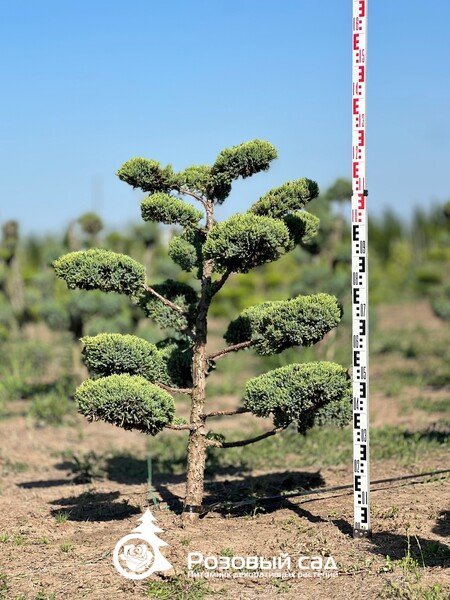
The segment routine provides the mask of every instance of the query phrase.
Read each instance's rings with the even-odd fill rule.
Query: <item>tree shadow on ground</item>
[[[205,485],[206,499],[207,503],[222,502],[236,502],[252,497],[259,497],[278,494],[296,489],[303,489],[307,490],[322,486],[325,482],[319,472],[308,472],[288,471],[276,473],[271,473],[255,476],[251,475],[247,466],[243,463],[238,466],[214,464],[210,461],[206,473]],[[108,479],[124,484],[142,484],[148,482],[147,461],[128,454],[118,454],[106,458],[106,471]],[[156,458],[152,460],[153,482],[155,488],[163,494],[167,494],[167,486],[182,483],[186,480],[186,474],[184,470],[184,461],[167,463]],[[230,479],[223,478],[230,475]],[[168,499],[163,497],[164,502]]]
[[[242,463],[239,467],[209,464],[209,473],[214,473],[214,478],[207,476],[205,482],[205,507],[223,514],[239,516],[261,512],[270,513],[279,509],[280,503],[288,507],[300,516],[314,522],[323,520],[286,499],[274,504],[266,504],[263,497],[278,495],[295,490],[309,490],[323,486],[325,483],[320,472],[285,471],[252,476]],[[53,502],[62,507],[71,506],[67,512],[70,520],[111,520],[115,518],[123,518],[140,511],[122,502],[115,502],[119,496],[119,492],[104,494],[87,492]],[[151,461],[154,474],[152,482],[156,503],[158,498],[177,514],[183,510],[183,495],[174,492],[171,487],[185,482],[187,474],[175,472],[184,466],[181,461],[169,464],[156,458]],[[148,470],[147,461],[127,453],[122,453],[104,457],[103,466],[104,474],[109,480],[126,485],[143,485],[148,483]],[[75,461],[65,460],[55,466],[73,473],[76,466]],[[68,481],[76,484],[77,478]]]
[[[419,566],[425,565],[426,567],[437,566],[446,567],[450,566],[450,546],[437,540],[411,535],[409,539],[411,556],[417,560]],[[384,556],[388,555],[395,560],[400,560],[407,555],[408,543],[408,536],[384,531],[375,533],[371,539],[372,547],[371,551],[376,554]]]
[[[54,479],[52,480],[41,480],[22,482],[17,484],[17,486],[24,489],[43,488],[57,487],[65,485],[72,483],[70,479]]]
[[[137,484],[143,484],[147,482],[148,476],[147,461],[133,456],[130,454],[124,453],[122,454],[116,454],[106,458],[105,463],[106,474],[108,479],[117,483],[130,485]]]
[[[216,481],[207,481],[206,487],[207,497],[207,501],[213,503],[215,502],[236,503],[253,499],[256,501],[264,497],[277,496],[282,493],[289,492],[296,490],[309,490],[323,486],[325,482],[320,472],[282,471],[284,472],[275,472],[258,475],[253,475],[244,473],[238,477],[231,479],[227,479]]]
[[[372,537],[368,539],[370,545],[366,548],[372,553],[386,557],[388,556],[393,560],[402,560],[407,554],[409,544],[411,556],[417,561],[419,567],[424,566],[429,567],[433,566],[450,567],[450,546],[437,540],[424,538],[413,534],[409,536],[409,543],[408,536],[385,531],[374,533]],[[349,536],[353,536],[353,527],[349,522],[343,519],[337,519],[332,521],[335,526],[343,533]],[[437,533],[436,528],[432,529]]]
[[[148,478],[148,467],[146,459],[138,458],[128,453],[121,453],[110,456],[105,459],[107,478],[118,483],[129,484],[139,484],[147,482]],[[152,457],[151,466],[154,478],[160,480],[170,481],[170,483],[179,483],[185,480],[186,462],[186,456],[163,458],[156,456]],[[206,476],[217,475],[231,475],[244,473],[249,470],[246,464],[243,460],[238,466],[232,465],[222,465],[218,463],[214,456],[208,457],[206,471]]]
[[[108,492],[104,493],[88,491],[76,496],[71,496],[66,498],[62,498],[52,501],[51,504],[58,507],[51,510],[51,514],[55,517],[61,514],[67,515],[67,520],[72,521],[104,521],[121,520],[126,518],[135,514],[142,513],[141,508],[128,504],[127,500],[118,501],[120,494],[119,492]]]
[[[450,433],[447,426],[439,426],[433,425],[418,432],[410,431],[404,431],[402,435],[407,440],[413,440],[414,442],[421,441],[430,442],[434,442],[443,445],[449,441]]]
[[[263,499],[268,496],[275,496],[295,490],[310,490],[324,486],[325,482],[319,471],[315,472],[287,471],[252,475],[244,462],[238,466],[226,466],[219,464],[209,464],[205,484],[205,509],[227,515],[240,516],[259,513],[270,513],[280,509],[280,504],[313,523],[323,521],[321,517],[315,515],[287,499],[280,498],[278,502],[267,502]],[[122,519],[140,512],[139,508],[130,505],[125,501],[118,501],[121,492],[100,493],[89,491],[79,495],[52,501],[59,507],[52,510],[53,515],[60,512],[66,512],[69,520],[78,521],[92,520],[103,521]],[[183,510],[184,489],[180,494],[170,488],[175,485],[184,484],[186,477],[185,472],[178,472],[184,468],[184,458],[173,461],[166,459],[152,458],[153,479],[152,484],[156,503],[161,501],[177,514]],[[144,485],[148,483],[148,467],[146,459],[136,457],[127,452],[100,457],[96,455],[94,460],[101,459],[102,477],[123,485]],[[69,471],[67,480],[53,480],[18,484],[22,487],[44,487],[69,483],[83,483],[90,482],[79,475],[79,461],[69,459],[55,464],[56,468]],[[71,478],[70,474],[77,474]]]
[[[450,511],[446,510],[442,510],[437,518],[436,523],[433,528],[433,532],[443,537],[450,537]]]
[[[254,516],[257,514],[270,514],[278,511],[283,508],[287,508],[301,518],[307,520],[312,523],[328,522],[328,520],[307,510],[294,502],[286,498],[275,502],[267,502],[262,498],[255,496],[251,500],[247,500],[242,505],[234,506],[231,503],[228,507],[226,504],[217,508],[213,507],[214,511],[228,517],[231,516],[235,517]]]
[[[323,486],[325,482],[320,472],[313,472],[286,471],[282,472],[254,475],[243,473],[232,479],[222,479],[214,480],[206,479],[204,504],[205,512],[212,511],[225,515],[241,516],[259,513],[271,513],[280,508],[280,504],[288,507],[300,516],[305,517],[312,522],[322,521],[321,517],[316,517],[304,509],[284,499],[274,503],[266,503],[264,498],[268,496],[274,496],[295,490],[309,490]],[[154,482],[154,487],[164,501],[176,512],[181,512],[183,505],[183,498],[173,493],[169,488],[171,481],[157,477]],[[185,482],[185,474],[178,478],[178,482]],[[223,475],[227,470],[223,470],[215,475]]]
[[[77,476],[66,481],[70,483],[86,483],[85,479],[79,477],[80,471],[80,464],[84,464],[84,470],[91,472],[98,470],[102,472],[102,477],[121,484],[130,485],[144,484],[148,482],[148,468],[147,459],[137,457],[127,452],[101,456],[91,454],[83,457],[83,461],[76,457],[55,464],[55,468],[68,472],[68,478],[72,474]],[[151,463],[153,477],[155,481],[175,484],[184,482],[186,478],[186,470],[185,457],[165,458],[153,457]],[[213,457],[208,457],[208,462],[206,470],[206,481],[212,477],[233,476],[244,476],[247,480],[250,470],[245,461],[241,461],[239,465],[222,465]],[[284,485],[291,489],[290,484],[295,482],[290,480],[288,475],[283,475]],[[259,480],[259,487],[267,487],[266,491],[270,493],[270,486],[262,482],[264,475]],[[268,474],[269,479],[274,477]],[[297,474],[293,472],[294,479]],[[305,478],[310,474],[305,473]],[[273,490],[277,489],[276,484]],[[240,486],[245,485],[245,481]]]

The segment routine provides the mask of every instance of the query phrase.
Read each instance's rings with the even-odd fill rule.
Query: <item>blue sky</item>
[[[350,176],[351,0],[179,0],[163,2],[152,0],[81,0],[66,2],[50,0],[1,0],[0,55],[3,84],[0,98],[1,128],[0,221],[17,217],[27,232],[54,231],[84,211],[95,209],[112,226],[139,219],[139,192],[134,192],[113,175],[122,162],[133,156],[147,156],[180,169],[190,164],[212,162],[220,149],[257,137],[273,142],[280,156],[270,171],[236,184],[232,195],[221,210],[222,216],[243,210],[269,188],[303,175],[317,180],[324,190],[337,176]],[[425,206],[450,198],[450,45],[448,31],[450,8],[449,0],[371,0],[369,10],[368,117],[368,181],[370,214],[378,214],[388,207],[408,217],[414,206]]]

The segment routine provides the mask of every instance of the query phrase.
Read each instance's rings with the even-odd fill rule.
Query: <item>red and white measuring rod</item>
[[[369,457],[369,342],[368,285],[368,241],[366,167],[366,94],[367,68],[367,20],[368,0],[353,0],[352,37],[352,205],[351,215],[352,241],[352,341],[353,422],[354,520],[354,537],[370,537],[370,480]]]

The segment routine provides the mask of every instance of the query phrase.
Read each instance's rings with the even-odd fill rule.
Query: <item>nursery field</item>
[[[216,598],[254,599],[385,598],[444,600],[450,593],[449,499],[450,495],[449,433],[450,383],[450,331],[432,312],[428,300],[416,301],[378,305],[371,352],[371,384],[373,511],[373,538],[359,541],[352,539],[352,487],[326,492],[329,487],[351,485],[352,471],[351,428],[319,428],[300,436],[294,429],[245,448],[213,449],[208,456],[206,504],[221,503],[193,526],[182,527],[180,509],[184,493],[185,432],[170,432],[151,438],[102,423],[89,423],[77,414],[72,402],[56,391],[53,400],[24,399],[24,392],[5,403],[0,421],[1,456],[0,521],[0,598],[43,600],[58,599],[143,598],[193,600]],[[287,553],[294,562],[299,555],[334,557],[338,575],[330,578],[279,578],[208,580],[187,578],[187,553],[200,551],[205,556],[276,556]],[[160,537],[169,544],[162,552],[175,569],[169,576],[134,582],[122,578],[112,566],[112,552],[117,541],[132,530],[148,504],[163,532]],[[248,352],[223,358],[211,384],[211,409],[235,408],[239,401],[236,390],[258,368],[256,358]],[[245,415],[217,418],[214,429],[234,439],[270,428],[266,420]],[[34,325],[24,333],[30,343],[39,336],[53,352],[51,366],[63,369],[67,357],[59,334]],[[38,370],[40,348],[10,366],[11,378],[15,369]],[[299,490],[313,493],[270,503],[263,498]],[[223,323],[219,320],[212,322],[212,347],[219,347],[218,334]],[[148,489],[147,456],[152,456],[153,487]],[[41,386],[55,375],[48,372],[41,376]],[[180,416],[188,414],[181,398]],[[401,479],[406,475],[421,475],[414,479]],[[375,483],[391,477],[391,482]]]

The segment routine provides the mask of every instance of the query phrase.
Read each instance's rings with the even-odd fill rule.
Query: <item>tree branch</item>
[[[213,354],[208,357],[209,360],[216,360],[227,354],[231,352],[236,352],[236,351],[250,347],[252,343],[252,341],[246,341],[230,346],[229,346]]]
[[[178,425],[172,424],[168,424],[164,426],[164,428],[174,430],[192,430],[193,428],[191,425],[187,424]]]
[[[214,295],[220,291],[220,290],[223,286],[232,272],[231,270],[227,270],[218,281],[213,282],[212,287],[212,295]]]
[[[192,388],[180,388],[168,386],[164,384],[159,382],[155,382],[155,386],[156,385],[164,390],[172,393],[176,393],[190,395],[192,394],[193,390]]]
[[[248,409],[241,407],[240,408],[228,410],[219,410],[204,414],[204,417],[207,418],[219,416],[227,416],[231,415],[247,413],[251,411]]]
[[[286,425],[282,427],[279,427],[254,437],[246,440],[242,440],[234,442],[222,442],[219,440],[208,440],[208,445],[216,447],[225,448],[240,447],[248,445],[275,435],[280,432],[286,429]]]
[[[150,286],[146,285],[144,285],[144,290],[152,294],[157,298],[164,304],[169,307],[178,312],[181,314],[185,314],[185,312],[182,308],[161,295],[155,290]]]
[[[212,201],[205,201],[206,217],[206,232],[209,233],[209,232],[212,228],[214,224],[214,219],[213,214],[214,210],[213,203]]]
[[[206,208],[206,203],[205,199],[198,195],[184,188],[180,188],[179,191],[179,193],[183,195],[187,195],[192,197],[198,201]]]

